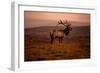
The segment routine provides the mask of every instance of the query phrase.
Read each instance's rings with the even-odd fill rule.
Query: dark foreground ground
[[[85,59],[90,58],[90,30],[89,26],[79,27],[73,27],[73,29],[68,36],[65,37],[62,44],[60,44],[56,41],[55,43],[51,45],[50,40],[49,31],[53,29],[54,28],[56,27],[50,27],[44,26],[46,27],[41,27],[31,28],[25,29],[25,33],[24,37],[25,35],[24,54],[24,61],[34,61],[49,60],[63,60],[67,59],[65,60],[70,59]],[[59,27],[57,28],[62,29],[62,27]]]

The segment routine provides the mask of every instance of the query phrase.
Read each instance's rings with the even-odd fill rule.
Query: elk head
[[[65,27],[64,31],[65,35],[69,35],[67,34],[72,30],[71,25],[71,23],[70,22],[66,20],[66,21],[59,20],[58,22],[58,26],[60,24],[65,26]]]
[[[71,29],[72,31],[71,24],[70,22],[66,20],[66,21],[59,20],[58,22],[58,26],[60,24],[65,26],[65,28],[66,28],[70,27],[70,31]]]

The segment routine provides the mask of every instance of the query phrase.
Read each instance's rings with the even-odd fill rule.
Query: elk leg
[[[53,39],[51,39],[51,44],[53,44]]]
[[[61,43],[62,38],[60,36],[59,40],[59,43]]]
[[[61,42],[61,37],[60,39],[60,44]]]
[[[60,37],[59,39],[59,44],[60,42]]]
[[[61,44],[63,39],[64,38],[61,38]]]
[[[59,39],[59,43],[62,43],[63,38],[61,36]]]
[[[51,44],[53,44],[54,39],[53,35],[50,35],[51,39]]]

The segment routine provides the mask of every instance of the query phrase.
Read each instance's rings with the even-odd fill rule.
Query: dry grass
[[[82,45],[79,43],[75,44],[77,43],[70,43],[66,44],[64,43],[62,44],[52,44],[54,45],[49,44],[35,45],[33,45],[29,48],[25,50],[25,61],[30,61],[45,60],[53,60],[68,59],[80,59],[89,58],[90,56],[89,51],[90,53],[90,50],[86,48],[89,48],[89,45],[85,44],[82,44]]]
[[[40,30],[38,31],[34,29],[25,30],[25,44],[24,59],[26,61],[34,61],[49,60],[60,60],[67,59],[65,60],[70,59],[83,59],[90,58],[90,42],[89,27],[88,28],[86,27],[82,28],[84,27],[79,27],[77,28],[73,28],[73,31],[66,37],[64,39],[62,44],[60,44],[56,42],[54,44],[50,44],[50,38],[48,32],[47,32],[49,28],[43,29],[45,28],[41,29],[43,28],[35,28]]]

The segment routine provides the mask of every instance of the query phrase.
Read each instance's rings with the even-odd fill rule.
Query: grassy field
[[[68,36],[65,37],[62,44],[59,44],[57,40],[54,44],[51,44],[50,42],[50,38],[49,31],[53,29],[54,28],[56,27],[43,26],[45,27],[41,27],[29,28],[25,29],[25,42],[24,47],[25,45],[24,57],[24,61],[35,61],[50,60],[61,60],[65,59],[63,60],[67,59],[65,60],[70,59],[85,59],[90,58],[90,30],[89,26],[79,27],[73,27],[73,29]],[[57,27],[58,29],[62,29],[62,27]]]

